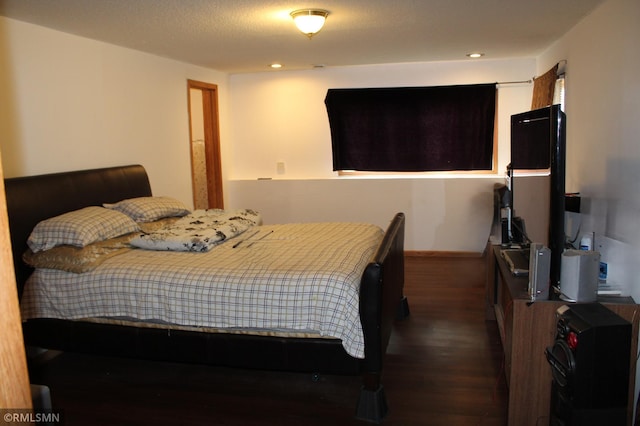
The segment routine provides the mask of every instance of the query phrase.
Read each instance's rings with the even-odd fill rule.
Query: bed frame
[[[338,339],[309,338],[291,338],[208,333],[104,324],[80,321],[49,319],[30,320],[23,323],[25,345],[56,350],[131,357],[155,360],[199,363],[236,367],[334,374],[362,375],[363,384],[356,407],[356,417],[362,420],[379,423],[387,413],[387,406],[381,379],[384,358],[394,320],[404,318],[409,315],[408,303],[403,293],[404,277],[404,213],[399,213],[394,216],[372,261],[366,268],[362,278],[360,294],[360,313],[365,342],[365,359],[356,359],[347,354]],[[116,202],[123,199],[151,195],[151,189],[146,170],[140,165],[124,166],[5,179],[5,188],[13,254],[19,296],[32,270],[22,262],[21,256],[27,248],[26,241],[33,227],[41,220],[88,206]]]

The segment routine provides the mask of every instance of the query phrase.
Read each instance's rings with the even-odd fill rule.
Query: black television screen
[[[549,169],[549,223],[548,244],[551,251],[550,283],[553,287],[559,285],[562,254],[565,244],[564,214],[565,206],[565,177],[566,143],[566,116],[562,111],[559,105],[552,105],[547,107],[512,115],[511,120],[511,163],[509,167],[513,170],[532,170]],[[518,189],[512,186],[511,190],[517,193]]]
[[[511,116],[511,168],[515,170],[525,170],[548,169],[550,166],[551,152],[551,137],[550,132],[552,118],[549,107],[539,109],[516,114]]]

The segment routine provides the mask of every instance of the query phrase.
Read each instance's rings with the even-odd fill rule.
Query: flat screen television
[[[565,170],[566,148],[566,116],[558,104],[517,114],[511,116],[511,162],[509,166],[511,171],[524,170],[549,170],[549,213],[548,246],[551,251],[550,274],[550,286],[559,286],[562,255],[565,247],[565,230],[564,226],[565,208]],[[515,189],[512,182],[511,191]]]

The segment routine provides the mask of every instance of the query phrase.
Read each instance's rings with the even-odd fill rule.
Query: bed
[[[57,318],[53,315],[29,315],[28,319],[23,318],[23,331],[26,345],[36,347],[66,351],[132,357],[154,360],[200,363],[234,367],[362,376],[362,386],[356,406],[356,418],[378,424],[387,413],[387,404],[381,379],[385,354],[394,321],[409,315],[408,303],[403,293],[404,275],[404,214],[396,213],[369,253],[362,254],[366,259],[362,273],[357,278],[357,294],[355,311],[362,339],[360,343],[347,344],[350,339],[346,334],[331,333],[342,337],[313,333],[290,333],[287,329],[274,332],[246,329],[232,331],[211,327],[190,327],[156,321],[150,323],[129,318]],[[123,200],[153,196],[145,168],[139,165],[124,166],[4,179],[18,293],[23,300],[28,278],[46,270],[33,271],[23,260],[23,254],[28,251],[27,240],[38,223],[45,219],[92,206],[98,206]],[[276,239],[264,237],[282,235],[293,226],[308,226],[304,224],[261,225],[215,247],[211,252],[235,255],[240,252],[249,253],[249,246],[259,246]],[[121,254],[106,261],[96,271],[121,261],[129,254]],[[166,254],[154,252],[148,256],[161,256]],[[78,274],[70,274],[69,283]]]

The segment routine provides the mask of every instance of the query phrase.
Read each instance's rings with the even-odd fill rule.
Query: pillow
[[[23,255],[23,261],[28,265],[35,268],[41,268],[54,269],[76,273],[82,273],[89,272],[93,270],[107,259],[134,249],[129,245],[129,241],[138,233],[134,233],[93,243],[83,247],[78,247],[67,245],[58,246],[47,250],[35,253],[31,250],[27,250]]]
[[[112,204],[103,204],[104,207],[124,213],[136,222],[149,222],[168,217],[184,216],[190,213],[190,210],[181,202],[170,197],[141,197],[128,199]]]
[[[159,230],[168,228],[181,218],[179,217],[166,217],[168,218],[163,218],[156,221],[150,222],[139,222],[138,225],[142,233],[150,233],[155,232]]]
[[[139,225],[126,215],[117,211],[111,210],[96,206],[93,206],[70,212],[39,222],[34,228],[26,243],[33,252],[38,252],[62,245],[69,245],[79,247],[83,247],[89,244],[133,232],[139,231]]]

